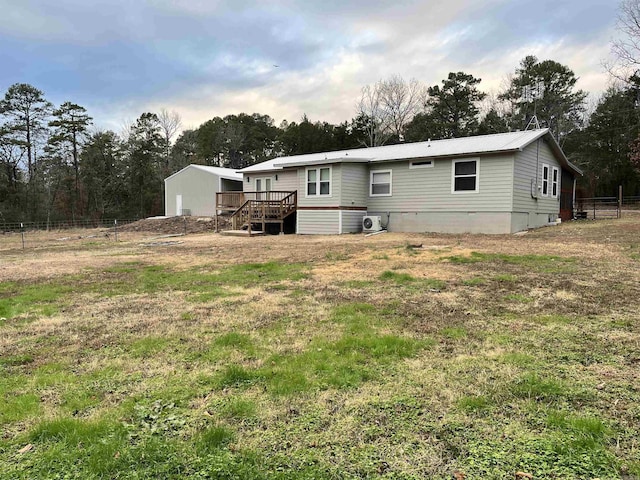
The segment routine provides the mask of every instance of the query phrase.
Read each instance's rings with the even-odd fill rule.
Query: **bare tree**
[[[365,146],[370,147],[382,145],[388,140],[389,134],[389,121],[386,110],[383,105],[382,98],[382,82],[379,81],[373,85],[368,85],[362,88],[361,92],[361,96],[356,105],[357,111],[357,120],[361,125],[362,130],[365,132]]]
[[[117,132],[120,139],[122,139],[123,143],[128,143],[130,138],[132,129],[135,124],[135,121],[129,118],[127,118],[122,120],[119,127],[119,132]]]
[[[385,115],[388,121],[388,125],[391,135],[395,136],[398,140],[402,140],[404,132],[406,126],[420,109],[424,100],[425,88],[416,79],[412,79],[408,82],[398,75],[394,75],[388,79],[380,82],[380,98]]]
[[[640,0],[624,0],[620,3],[617,25],[617,29],[623,36],[613,41],[611,50],[614,57],[613,61],[604,64],[607,69],[614,77],[626,82],[633,75],[640,69]]]
[[[168,166],[168,164],[172,142],[174,137],[181,128],[182,124],[180,115],[174,111],[170,112],[163,108],[159,113],[158,118],[161,131],[165,144],[165,161]]]

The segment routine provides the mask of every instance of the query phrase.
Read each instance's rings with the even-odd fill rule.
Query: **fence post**
[[[622,185],[619,185],[618,194],[618,213],[617,218],[621,218],[622,217],[622,213],[623,193],[623,189]]]
[[[117,219],[114,219],[114,228],[115,240],[117,243],[118,239],[117,224]]]
[[[20,227],[21,225],[21,232],[22,248],[24,251],[25,247],[24,229],[24,225],[21,221]]]
[[[596,220],[596,200],[594,196],[593,201],[593,219]]]

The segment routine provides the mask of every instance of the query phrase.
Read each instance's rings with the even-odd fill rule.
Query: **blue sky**
[[[602,66],[610,51],[610,40],[615,37],[616,0],[559,0],[515,1],[493,0],[406,1],[356,0],[295,1],[289,0],[263,2],[211,0],[56,0],[0,0],[0,93],[15,82],[30,83],[44,91],[47,98],[57,104],[69,100],[85,105],[100,128],[116,128],[146,111],[175,110],[182,116],[185,127],[195,126],[214,116],[240,112],[269,114],[277,120],[298,120],[305,113],[313,120],[337,122],[352,118],[361,87],[394,74],[417,79],[428,85],[436,84],[451,71],[464,71],[481,78],[484,91],[497,92],[525,54],[566,63],[580,77],[579,86],[595,97],[607,87],[608,78]]]

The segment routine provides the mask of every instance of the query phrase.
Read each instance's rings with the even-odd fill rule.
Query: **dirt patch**
[[[175,216],[177,217],[154,218],[143,219],[117,228],[119,232],[150,232],[162,234],[188,234],[210,232],[214,232],[216,227],[216,220],[212,217],[207,217]],[[218,217],[218,226],[219,230],[225,230],[230,228],[230,223],[227,217]]]

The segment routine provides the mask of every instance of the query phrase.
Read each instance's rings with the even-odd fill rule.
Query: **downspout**
[[[531,191],[530,193],[532,198],[538,201],[539,193],[539,181],[538,177],[540,173],[539,158],[539,146],[540,138],[536,142],[536,169],[535,178],[531,180]]]
[[[535,197],[534,197],[538,202],[539,182],[538,175],[540,175],[539,160],[539,147],[540,137],[536,142],[536,177],[535,182],[536,180],[535,189]]]

